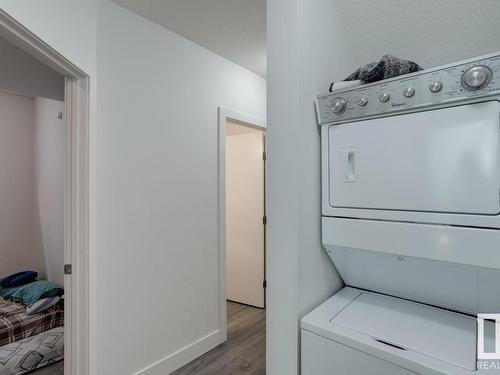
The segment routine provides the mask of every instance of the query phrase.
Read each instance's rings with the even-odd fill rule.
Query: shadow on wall
[[[35,121],[34,125],[35,129],[35,171],[38,226],[37,230],[40,236],[39,240],[44,254],[46,278],[62,286],[64,282],[63,266],[64,262],[64,196],[65,188],[66,132],[64,112],[64,102],[36,97],[34,104]],[[58,114],[62,114],[61,119]]]

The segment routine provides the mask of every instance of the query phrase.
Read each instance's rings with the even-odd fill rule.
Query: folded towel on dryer
[[[352,81],[343,81],[333,82],[331,83],[329,91],[332,92],[336,90],[344,89],[350,87],[363,84],[363,82],[359,80],[356,80]]]

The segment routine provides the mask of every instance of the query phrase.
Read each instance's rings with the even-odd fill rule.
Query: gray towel
[[[366,83],[373,82],[394,77],[415,72],[422,70],[420,66],[414,62],[396,57],[392,55],[385,55],[377,62],[373,62],[359,68],[345,79],[345,81],[360,80]]]

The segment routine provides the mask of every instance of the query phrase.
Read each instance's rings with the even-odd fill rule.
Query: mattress
[[[39,334],[52,329],[64,326],[64,312],[61,306],[58,304],[40,313],[31,315],[26,314],[24,305],[0,299],[0,349],[4,346]]]
[[[64,327],[59,327],[2,347],[0,347],[0,375],[19,375],[33,370],[42,367],[52,364],[64,358]]]

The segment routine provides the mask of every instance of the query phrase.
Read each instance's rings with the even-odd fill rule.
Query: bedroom
[[[64,253],[65,173],[66,163],[65,84],[64,77],[5,39],[0,38],[0,151],[0,270],[0,375],[11,375],[29,372],[33,374],[62,374],[64,365]]]

